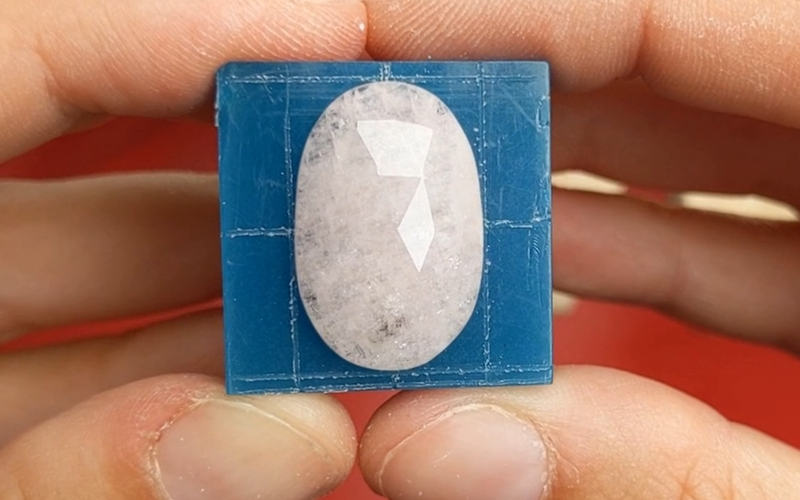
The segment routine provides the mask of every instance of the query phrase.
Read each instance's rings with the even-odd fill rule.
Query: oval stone
[[[467,136],[451,110],[439,98],[422,88],[401,82],[385,81],[362,85],[342,94],[325,110],[309,134],[301,159],[296,187],[294,240],[297,283],[303,305],[315,329],[335,353],[355,365],[377,370],[401,370],[414,368],[429,362],[449,346],[465,327],[475,308],[481,282],[484,256],[484,241],[481,193],[475,157]]]

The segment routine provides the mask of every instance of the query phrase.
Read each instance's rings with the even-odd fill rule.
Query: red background
[[[583,301],[574,313],[555,320],[555,358],[557,364],[584,363],[616,367],[661,381],[706,401],[729,418],[755,427],[800,448],[799,399],[800,361],[779,351],[706,334],[652,312],[629,307]],[[216,131],[208,124],[134,119],[120,119],[89,132],[58,140],[29,154],[0,166],[0,176],[42,178],[128,170],[184,170],[213,171],[216,167]],[[42,343],[121,331],[124,325],[77,327],[36,334],[16,343],[13,347],[28,347]],[[389,393],[354,393],[339,396],[351,412],[358,427],[362,429],[370,414],[388,397]],[[333,500],[362,500],[375,498],[355,472],[343,487],[329,498]],[[70,144],[66,155],[61,148],[67,140]]]

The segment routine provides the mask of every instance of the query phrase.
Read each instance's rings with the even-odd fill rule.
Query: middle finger
[[[219,215],[216,177],[211,175],[165,174],[136,174],[40,183],[20,182],[0,182],[0,341],[34,330],[68,324],[147,314],[191,305],[218,297],[220,292]]]
[[[611,0],[592,2],[584,0],[501,0],[489,2],[482,0],[367,0],[369,15],[369,37],[367,49],[372,56],[383,59],[439,58],[543,58],[552,64],[555,88],[566,91],[586,91],[600,88],[632,74],[640,74],[650,87],[665,96],[687,104],[711,110],[747,116],[795,127],[800,125],[800,45],[794,42],[800,38],[800,3],[793,0],[679,0]]]
[[[94,395],[142,379],[159,375],[189,373],[223,376],[223,351],[221,313],[215,310],[196,314],[153,325],[117,337],[94,339],[37,349],[0,354],[0,433],[0,448],[18,434]]]
[[[621,83],[587,94],[554,94],[553,99],[553,170],[570,169],[586,170],[638,187],[672,192],[695,191],[741,194],[758,194],[796,205],[800,199],[798,191],[800,152],[800,130],[743,117],[712,112],[675,103],[657,95],[639,81]]]

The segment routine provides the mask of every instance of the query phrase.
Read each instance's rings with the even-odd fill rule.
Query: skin
[[[207,116],[214,69],[227,60],[547,58],[553,71],[553,168],[580,168],[644,188],[762,194],[800,207],[800,44],[800,4],[792,0],[494,0],[133,0],[11,0],[0,5],[0,162],[73,132],[95,126],[114,114],[166,118]],[[54,499],[315,498],[342,482],[356,460],[356,435],[347,413],[327,396],[226,397],[221,387],[220,313],[210,309],[115,337],[0,356],[0,499]],[[593,367],[560,367],[551,387],[399,393],[375,414],[361,441],[358,462],[369,485],[387,498],[592,500],[596,499],[713,500],[792,498],[800,491],[800,452],[759,432],[728,421],[702,403],[665,386],[629,374]],[[62,181],[0,183],[0,339],[9,340],[41,328],[146,314],[203,302],[220,294],[215,178],[188,174],[133,174]],[[554,195],[554,270],[556,287],[579,295],[646,305],[722,333],[800,351],[800,237],[795,224],[765,224],[679,209],[624,197],[557,191]],[[70,137],[63,137],[41,161],[56,161],[70,153]]]

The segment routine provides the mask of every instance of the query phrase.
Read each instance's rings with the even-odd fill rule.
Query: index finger
[[[240,59],[351,59],[362,54],[365,35],[365,11],[360,0],[136,0],[121,2],[110,0],[31,0],[0,3],[0,113],[0,161],[23,152],[72,128],[94,114],[137,115],[164,117],[189,113],[202,104],[211,92],[214,71],[226,61]]]
[[[656,91],[677,101],[711,110],[742,115],[796,127],[800,126],[800,24],[800,3],[792,0],[608,0],[600,2],[580,0],[407,0],[367,0],[370,26],[368,50],[373,57],[384,59],[423,58],[491,58],[514,59],[542,58],[551,63],[555,88],[562,90],[586,91],[604,86],[617,79],[639,75]]]

